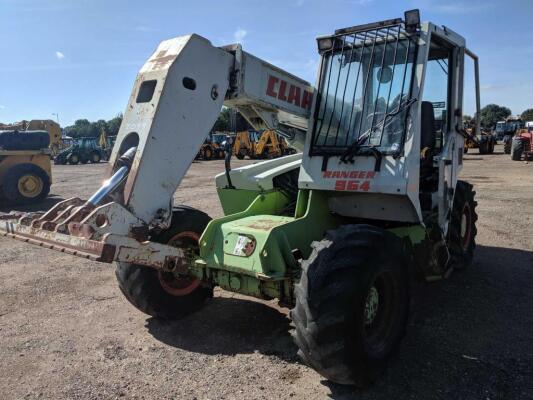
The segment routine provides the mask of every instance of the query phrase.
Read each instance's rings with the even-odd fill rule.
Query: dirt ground
[[[128,303],[117,287],[112,266],[96,263],[4,238],[0,239],[0,399],[97,399],[120,398],[145,399],[278,399],[533,399],[533,163],[513,162],[498,147],[494,155],[467,154],[462,177],[474,184],[479,204],[478,245],[472,267],[466,271],[453,274],[448,280],[430,284],[399,352],[377,384],[364,391],[329,383],[297,360],[295,347],[288,336],[289,324],[285,310],[278,309],[274,303],[236,297],[222,291],[201,311],[178,322],[160,322],[141,313]],[[212,177],[224,169],[221,161],[195,162],[176,195],[177,202],[197,207],[214,217],[221,216]],[[78,166],[55,166],[51,199],[35,208],[48,208],[53,201],[74,196],[86,198],[100,185],[105,164]]]

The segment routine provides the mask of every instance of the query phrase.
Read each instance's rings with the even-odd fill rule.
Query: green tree
[[[524,121],[533,121],[533,108],[532,108],[525,110],[521,115],[521,119]]]
[[[123,118],[122,112],[114,118],[108,121],[107,122],[107,131],[108,136],[115,136],[118,134]]]
[[[503,120],[512,114],[510,108],[500,106],[495,104],[490,104],[480,109],[480,118],[481,126],[486,129],[490,129],[494,128],[497,122]]]
[[[223,107],[214,125],[212,130],[215,131],[229,131],[230,129],[230,108],[224,107]]]

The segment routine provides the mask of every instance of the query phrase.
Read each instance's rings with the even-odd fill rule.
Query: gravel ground
[[[325,399],[533,399],[533,165],[509,160],[498,145],[495,155],[466,154],[462,177],[474,184],[479,204],[478,245],[473,265],[465,272],[453,274],[448,280],[430,284],[409,327],[400,351],[377,384],[364,391],[329,383],[297,360],[296,350],[288,334],[287,311],[277,307],[275,302],[262,302],[218,290],[212,302],[201,311],[178,322],[166,323],[150,318],[134,309],[119,292],[111,265],[96,263],[4,238],[0,239],[0,399],[100,399],[115,398],[150,399]],[[212,176],[223,170],[223,161],[195,162],[176,195],[177,202],[195,206],[215,217],[221,215]],[[106,165],[54,166],[54,183],[50,200],[33,208],[47,208],[58,199],[76,196],[87,198],[99,185]]]

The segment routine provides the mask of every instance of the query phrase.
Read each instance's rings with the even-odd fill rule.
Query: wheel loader
[[[213,287],[263,299],[275,299],[291,310],[292,332],[301,359],[332,382],[363,387],[376,380],[402,342],[416,285],[448,277],[453,270],[466,268],[473,260],[476,231],[476,200],[472,185],[459,179],[465,142],[462,130],[464,59],[472,56],[477,71],[477,56],[466,48],[465,39],[446,26],[420,22],[418,10],[410,10],[401,18],[338,29],[333,34],[316,39],[320,62],[316,87],[244,51],[240,45],[214,47],[209,41],[195,34],[163,41],[139,71],[127,106],[104,184],[90,199],[70,198],[41,214],[12,215],[1,220],[3,235],[100,262],[114,264],[119,287],[129,302],[146,314],[165,319],[180,318],[200,310],[213,295]],[[173,195],[224,105],[237,109],[255,129],[274,129],[285,136],[300,153],[233,169],[228,161],[226,171],[215,178],[224,216],[213,219],[198,209],[173,204]],[[444,122],[436,124],[433,103],[445,102]],[[477,108],[479,112],[479,83],[476,78]]]

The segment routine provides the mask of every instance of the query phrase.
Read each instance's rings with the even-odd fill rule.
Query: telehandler
[[[476,202],[472,185],[457,179],[461,169],[464,142],[462,132],[464,57],[478,58],[466,48],[465,39],[447,27],[420,22],[417,9],[400,18],[341,29],[316,41],[321,59],[316,87],[242,50],[240,44],[214,48],[208,40],[194,34],[163,41],[139,72],[125,112],[104,185],[87,201],[76,198],[65,200],[43,214],[29,214],[2,220],[3,235],[100,262],[115,263],[119,288],[134,306],[153,317],[178,318],[199,310],[212,295],[214,287],[266,299],[276,298],[291,309],[293,335],[302,359],[328,379],[337,383],[364,386],[375,380],[400,343],[405,330],[415,283],[447,277],[453,269],[465,268],[472,262],[476,232]],[[234,169],[230,167],[215,179],[225,216],[213,220],[197,209],[172,205],[173,195],[224,104],[238,109],[255,129],[273,129],[285,136],[300,153]],[[432,101],[446,102],[445,121],[437,128]],[[479,83],[476,78],[477,107],[479,112]]]

